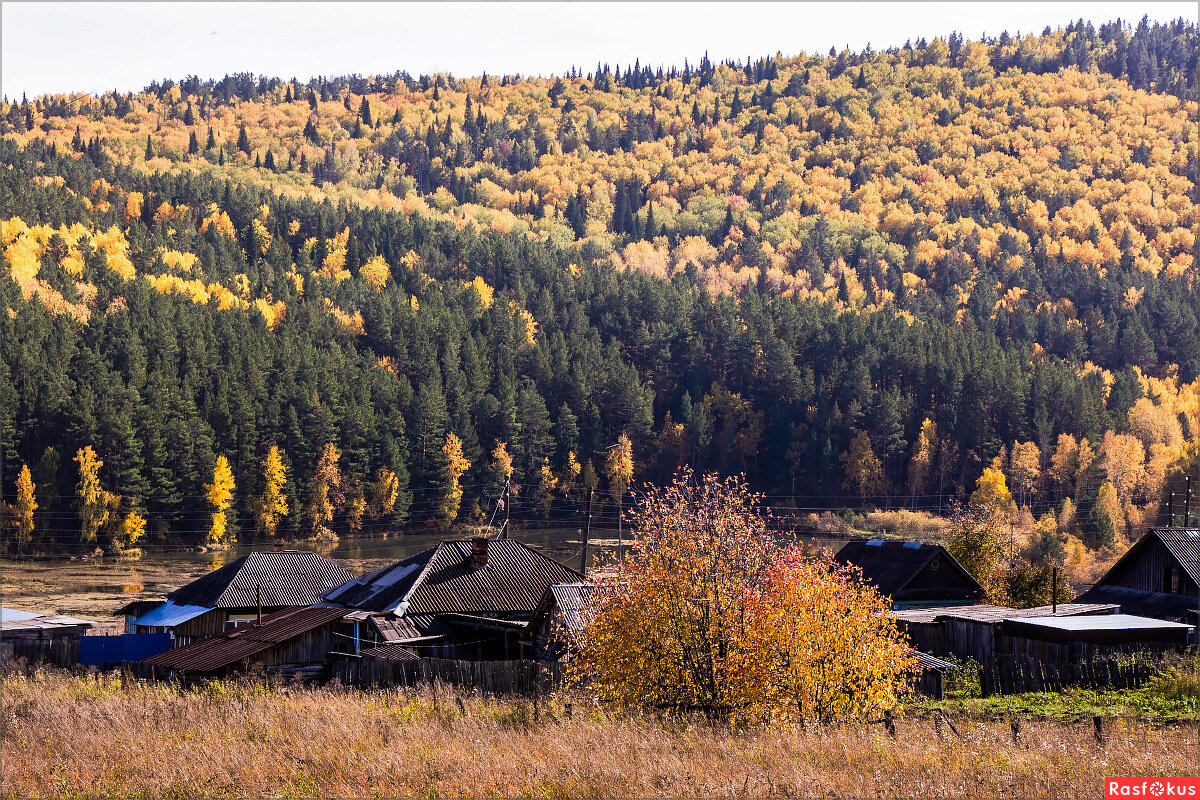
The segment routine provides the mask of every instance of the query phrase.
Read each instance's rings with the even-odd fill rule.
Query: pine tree
[[[199,142],[194,130],[189,133],[189,140],[188,151],[189,155],[197,155],[199,152]]]
[[[147,136],[145,152],[145,159],[148,161],[154,158],[154,153],[152,145],[150,133]]]
[[[360,106],[360,113],[362,124],[368,127],[372,127],[372,119],[369,101],[366,97],[364,97]]]
[[[251,146],[244,123],[240,126],[237,144],[237,149],[249,156],[251,153]]]

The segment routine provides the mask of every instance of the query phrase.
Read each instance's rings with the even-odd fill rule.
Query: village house
[[[1078,597],[1078,602],[1118,604],[1123,612],[1175,622],[1194,621],[1198,604],[1197,587],[1200,582],[1200,528],[1156,528],[1150,530],[1125,552],[1100,580]]]
[[[70,666],[80,662],[80,640],[86,630],[93,627],[93,623],[85,620],[59,615],[45,615],[9,608],[0,608],[0,662],[18,658],[25,658],[31,661],[47,661],[58,666]]]
[[[515,540],[477,538],[468,540],[450,540],[364,576],[352,579],[326,594],[322,605],[340,606],[359,613],[347,616],[341,625],[354,628],[345,635],[352,637],[355,655],[364,648],[400,644],[422,656],[471,660],[503,660],[521,658],[525,629],[550,585],[580,581],[582,574]]]
[[[339,565],[312,552],[291,550],[251,553],[207,574],[168,594],[166,599],[146,608],[146,601],[135,601],[117,612],[126,614],[126,633],[169,633],[173,635],[173,647],[179,647],[217,635],[282,609],[309,606],[319,601],[326,593],[353,578],[352,574]]]
[[[980,584],[940,545],[917,542],[873,539],[848,541],[834,556],[835,563],[857,567],[865,584],[872,586],[890,599],[894,610],[915,608],[955,606],[977,603],[984,598],[984,592]]]

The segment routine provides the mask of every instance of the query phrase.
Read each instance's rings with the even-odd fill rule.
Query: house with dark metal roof
[[[258,619],[260,613],[270,613],[283,609],[309,606],[319,601],[323,595],[354,577],[351,572],[314,552],[286,550],[250,553],[168,594],[166,601],[148,609],[126,606],[126,630],[131,633],[172,633],[176,648],[216,635]]]
[[[848,541],[834,556],[835,563],[859,567],[863,581],[891,599],[893,610],[926,607],[951,606],[978,603],[984,596],[984,588],[940,545],[911,541],[873,539]]]
[[[1124,553],[1100,580],[1078,598],[1079,602],[1105,602],[1119,605],[1122,612],[1171,621],[1186,621],[1195,615],[1198,604],[1197,587],[1200,582],[1200,528],[1155,528],[1150,530]]]
[[[403,644],[417,649],[420,656],[478,660],[518,658],[525,628],[549,585],[579,581],[583,575],[516,540],[476,538],[468,540],[450,540],[358,578],[353,578],[326,594],[322,604],[345,607],[371,615],[359,637],[363,645]],[[390,637],[387,630],[401,623],[410,635]]]
[[[263,617],[261,622],[254,622],[208,638],[143,659],[140,663],[151,670],[156,677],[165,677],[178,674],[184,677],[222,677],[238,671],[261,670],[267,674],[298,675],[309,678],[320,677],[328,673],[329,654],[341,646],[335,633],[335,624],[350,611],[344,608],[307,607],[303,608],[286,608]]]

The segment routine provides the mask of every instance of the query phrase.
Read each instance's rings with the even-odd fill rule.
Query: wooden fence
[[[363,687],[378,686],[386,687],[428,685],[438,682],[444,684],[476,689],[486,694],[497,695],[513,694],[530,696],[551,692],[561,687],[565,681],[561,663],[526,660],[498,661],[468,661],[425,658],[405,661],[371,658],[364,658],[339,660],[333,667],[333,676],[344,684]]]
[[[30,663],[47,663],[62,667],[67,667],[78,663],[80,656],[80,638],[59,638],[51,640],[14,639],[3,640],[0,644],[0,663],[24,658]]]
[[[1147,663],[1131,659],[1102,658],[1072,663],[1043,662],[1030,656],[1000,656],[987,659],[980,667],[980,688],[983,696],[1014,694],[1029,692],[1058,692],[1069,686],[1080,686],[1097,689],[1130,689],[1139,688],[1156,673],[1156,669]]]

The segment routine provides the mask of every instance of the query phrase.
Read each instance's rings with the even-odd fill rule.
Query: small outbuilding
[[[349,612],[346,608],[310,607],[284,609],[263,617],[261,622],[254,622],[215,636],[144,659],[140,662],[158,677],[178,674],[186,678],[203,677],[222,677],[238,671],[255,670],[286,676],[300,675],[306,678],[317,678],[329,675],[330,654],[340,647],[334,626]]]
[[[46,661],[59,666],[70,666],[80,662],[80,640],[85,631],[93,627],[94,622],[61,615],[46,615],[10,608],[0,608],[0,662],[23,657],[31,661]]]
[[[834,556],[835,562],[860,568],[863,581],[891,599],[894,611],[915,608],[957,606],[977,603],[984,598],[984,588],[940,545],[911,541],[873,539],[848,541]]]
[[[1092,615],[1013,618],[1004,620],[1001,626],[1002,646],[1007,654],[1032,657],[1044,663],[1076,663],[1117,652],[1181,649],[1188,644],[1192,629],[1189,625],[1127,614]]]

